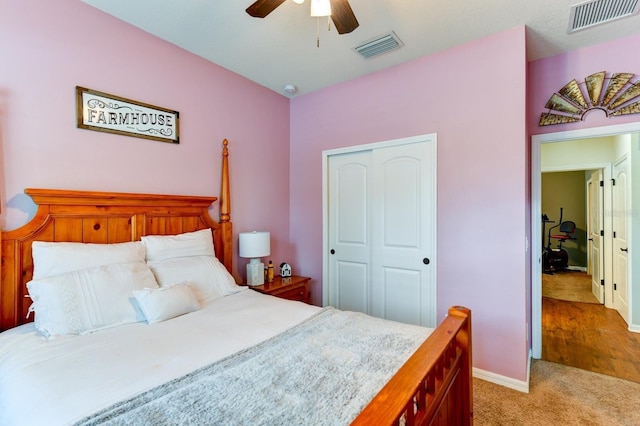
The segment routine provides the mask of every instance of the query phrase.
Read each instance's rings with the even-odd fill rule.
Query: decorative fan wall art
[[[640,113],[640,81],[630,82],[635,75],[631,73],[615,73],[607,78],[605,70],[586,77],[582,87],[575,79],[568,83],[548,100],[545,106],[549,111],[541,114],[539,125],[543,126],[581,121],[587,112],[596,109],[604,111],[607,116],[617,116]]]

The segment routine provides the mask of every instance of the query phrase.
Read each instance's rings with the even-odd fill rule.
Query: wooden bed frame
[[[31,320],[25,318],[30,304],[25,284],[32,278],[33,266],[30,244],[34,241],[101,243],[115,243],[139,240],[144,234],[169,235],[209,228],[213,230],[216,255],[231,273],[233,262],[233,235],[230,217],[230,201],[228,159],[228,141],[223,140],[221,192],[219,200],[215,197],[163,195],[43,189],[26,189],[25,193],[32,197],[38,208],[33,220],[16,230],[0,233],[1,266],[0,281],[0,332]],[[371,425],[398,424],[402,417],[404,424],[469,425],[473,423],[471,344],[471,312],[466,308],[452,307],[444,320],[354,421],[354,425]],[[214,201],[219,201],[220,218],[216,221],[210,217],[208,210]]]

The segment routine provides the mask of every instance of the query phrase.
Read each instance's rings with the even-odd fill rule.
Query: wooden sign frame
[[[111,133],[177,144],[179,143],[179,112],[90,89],[76,86],[76,103],[77,127],[89,130]]]

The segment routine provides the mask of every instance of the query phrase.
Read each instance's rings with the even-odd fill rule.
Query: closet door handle
[[[628,248],[620,248],[620,250],[624,252],[628,252]]]
[[[430,259],[428,258],[423,258],[423,262],[426,266],[427,265],[430,263]]]

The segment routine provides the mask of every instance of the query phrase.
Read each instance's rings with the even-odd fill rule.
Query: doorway
[[[640,130],[640,123],[632,123],[630,124],[538,135],[532,137],[531,168],[531,207],[532,241],[531,247],[532,273],[531,313],[532,323],[531,329],[533,358],[541,359],[542,349],[541,322],[542,316],[542,287],[541,283],[542,271],[542,249],[540,236],[542,231],[540,218],[542,217],[541,204],[541,182],[542,160],[541,145],[549,143],[562,146],[562,142],[572,141],[630,134],[637,134]],[[640,289],[634,289],[633,280],[627,278],[632,277],[633,259],[630,259],[625,277],[630,284],[627,295],[628,305],[627,310],[629,321],[628,329],[632,331],[640,331],[640,327],[635,322],[639,320],[633,316],[633,294],[640,294]],[[605,305],[609,299],[613,303],[613,273],[611,267],[605,267]],[[610,211],[605,217],[604,232],[612,232],[612,215]],[[630,236],[628,249],[631,257],[634,255],[630,248],[633,242],[632,218],[628,224],[627,232]],[[605,244],[604,249],[605,261],[613,258],[613,249],[612,244]],[[596,169],[601,168],[601,163],[595,163],[583,166],[586,169]],[[632,136],[634,149],[638,152],[638,136]],[[605,199],[605,205],[611,201]]]
[[[579,161],[584,159],[574,153],[584,141],[577,141],[554,144],[544,144],[540,147],[542,151],[541,178],[541,205],[543,216],[543,274],[542,278],[543,296],[578,302],[604,303],[604,257],[602,251],[604,240],[604,192],[610,188],[604,185],[605,175],[610,176],[610,167],[604,164],[598,169],[584,169]],[[548,163],[551,156],[557,165],[551,171]],[[562,150],[555,149],[560,145],[564,145]],[[601,143],[610,144],[606,139]]]

